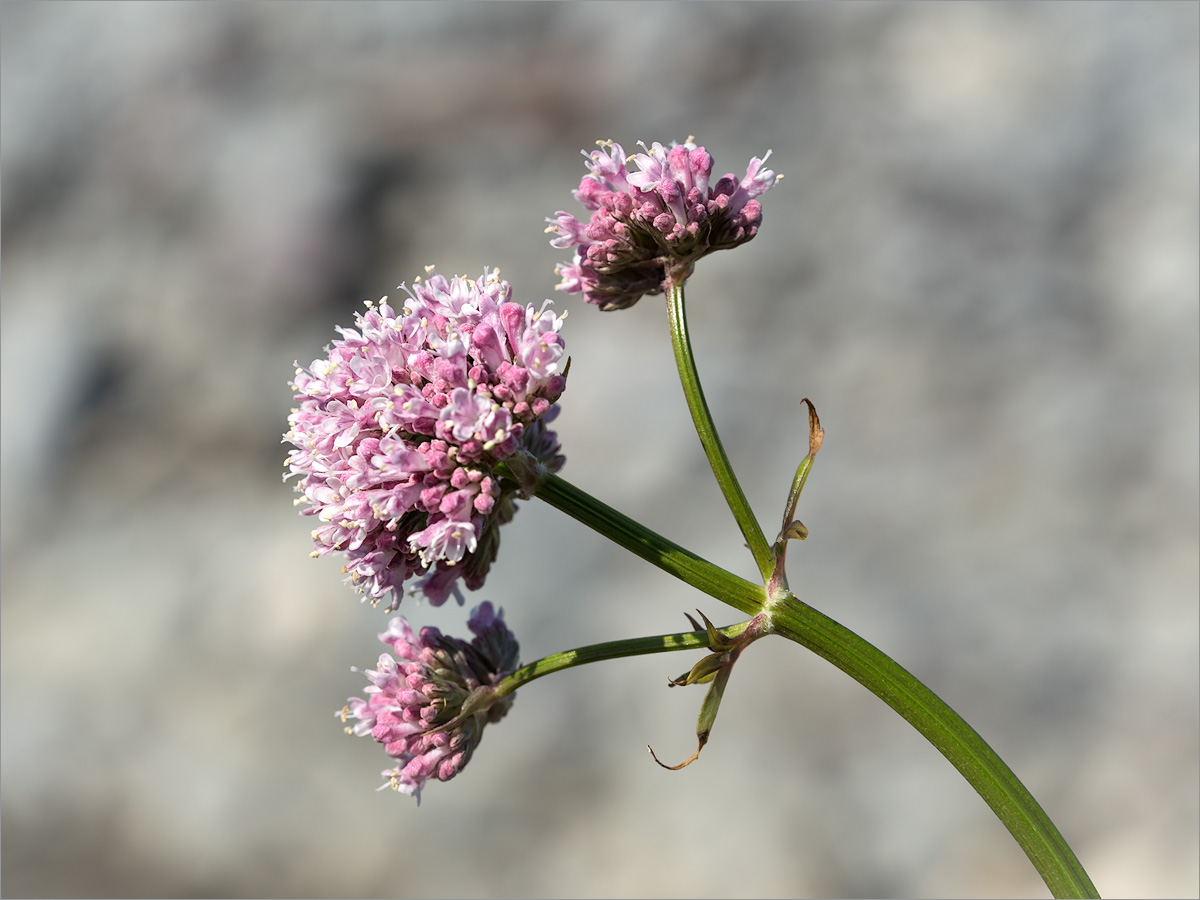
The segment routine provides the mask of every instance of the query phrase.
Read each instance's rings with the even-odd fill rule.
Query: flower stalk
[[[753,615],[760,610],[765,599],[764,588],[729,572],[698,556],[600,501],[553,473],[545,472],[535,487],[537,497],[673,576],[748,615]],[[502,475],[509,470],[502,463],[497,469]]]
[[[717,482],[752,554],[764,582],[770,579],[774,566],[773,556],[764,534],[740,486],[716,429],[702,389],[691,346],[686,316],[683,279],[668,277],[666,288],[666,302],[673,348],[683,390],[696,430]]]
[[[498,683],[495,690],[497,697],[502,697],[543,676],[578,666],[607,660],[659,653],[710,648],[712,637],[706,629],[693,631],[619,640],[588,645],[549,655],[533,662],[522,666]],[[750,626],[749,620],[717,630],[726,638],[737,638]]]

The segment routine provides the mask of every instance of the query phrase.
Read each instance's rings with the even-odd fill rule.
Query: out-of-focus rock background
[[[335,559],[308,560],[308,530],[279,474],[293,360],[308,364],[354,311],[435,263],[449,274],[497,265],[529,302],[551,296],[560,253],[547,246],[543,217],[568,208],[593,140],[700,140],[727,172],[769,149],[786,179],[765,198],[765,227],[750,246],[703,261],[689,289],[693,336],[711,404],[752,503],[770,527],[806,441],[802,395],[815,399],[828,435],[799,511],[813,535],[791,551],[792,581],[803,597],[893,654],[957,708],[1004,756],[1063,830],[1106,896],[1197,896],[1198,752],[1198,7],[1192,3],[1094,4],[6,4],[0,8],[3,191],[2,870],[5,896],[1044,896],[1045,889],[1012,840],[950,766],[876,699],[826,663],[782,641],[764,641],[741,661],[703,759],[681,774],[660,771],[643,750],[687,756],[701,694],[665,688],[693,659],[652,657],[582,668],[529,686],[459,780],[428,786],[423,804],[375,788],[386,758],[370,740],[345,738],[331,713],[365,683],[348,667],[373,663],[386,618],[343,587]],[[685,545],[749,577],[753,571],[695,440],[675,379],[661,299],[609,315],[558,294],[574,364],[559,423],[571,480]],[[681,629],[693,606],[726,623],[735,617],[536,501],[505,529],[505,547],[482,595],[504,606],[527,660],[581,643]],[[467,610],[405,604],[411,620],[461,632]]]

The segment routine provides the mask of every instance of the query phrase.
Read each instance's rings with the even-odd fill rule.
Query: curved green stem
[[[1055,897],[1100,897],[1085,870],[1050,818],[1008,766],[970,725],[926,686],[886,654],[844,626],[790,595],[771,610],[776,633],[808,648],[841,669],[897,711],[943,754],[979,793],[1020,845]]]
[[[705,399],[695,364],[686,322],[684,289],[682,280],[668,279],[665,289],[667,309],[674,352],[681,383],[695,427],[712,470],[748,546],[765,583],[770,579],[774,563],[770,547],[734,473],[719,437]]]
[[[774,632],[809,649],[840,668],[898,712],[941,752],[977,791],[1017,841],[1056,897],[1099,897],[1088,875],[1053,823],[1011,770],[962,718],[902,666],[861,637],[789,594],[773,606],[770,615]],[[764,590],[701,558],[625,516],[554,475],[542,476],[535,495],[653,564],[744,613],[754,614],[763,606]],[[531,665],[563,668],[578,661],[550,658]],[[530,673],[534,678],[557,668]],[[685,649],[684,644],[659,649]]]

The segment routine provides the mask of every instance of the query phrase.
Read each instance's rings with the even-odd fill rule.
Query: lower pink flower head
[[[566,358],[560,331],[563,319],[547,309],[511,302],[511,286],[492,271],[475,280],[432,274],[423,283],[418,279],[397,310],[384,299],[357,318],[357,329],[338,329],[342,335],[307,371],[298,367],[292,385],[300,405],[289,415],[287,478],[296,477],[304,514],[317,517],[313,556],[344,552],[348,579],[374,604],[387,598],[389,612],[399,605],[407,580],[420,576],[414,585],[436,606],[453,594],[463,603],[459,582],[473,590],[481,587],[498,549],[498,528],[515,514],[516,485],[496,477],[495,465],[519,453],[532,455],[551,472],[564,464],[555,434],[546,427],[559,411],[555,404],[565,387]]]
[[[668,266],[689,271],[697,259],[717,250],[732,248],[755,237],[763,214],[757,197],[771,188],[780,177],[762,165],[770,155],[752,159],[742,180],[728,173],[712,184],[713,157],[690,141],[667,148],[656,142],[627,159],[621,146],[611,141],[598,142],[600,149],[587,153],[589,171],[573,195],[592,214],[586,224],[565,211],[558,211],[546,231],[556,235],[550,243],[558,249],[576,248],[573,261],[559,265],[560,291],[583,293],[585,300],[607,311],[632,306],[642,295],[662,292]],[[625,164],[631,161],[639,167],[630,173]]]
[[[438,629],[426,627],[416,635],[403,617],[394,617],[379,639],[394,652],[380,655],[377,669],[364,671],[370,685],[365,688],[366,698],[354,697],[337,714],[343,722],[357,720],[345,730],[361,737],[370,734],[398,764],[382,772],[387,787],[416,796],[419,804],[421,787],[429,778],[448,782],[466,766],[479,743],[485,725],[499,721],[508,711],[516,694],[496,695],[495,684],[518,668],[519,645],[503,621],[503,610],[496,611],[488,601],[473,610],[467,626],[476,635],[470,642],[442,635]]]

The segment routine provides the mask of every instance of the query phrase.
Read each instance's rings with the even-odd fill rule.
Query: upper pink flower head
[[[550,244],[559,249],[577,248],[573,260],[556,267],[561,279],[558,290],[583,293],[585,300],[607,311],[629,307],[645,294],[662,292],[668,266],[689,272],[696,260],[709,253],[743,244],[756,234],[763,212],[756,198],[773,186],[780,176],[762,165],[771,154],[752,159],[742,180],[728,173],[712,184],[713,157],[690,141],[665,148],[657,142],[627,159],[621,146],[612,141],[598,142],[600,148],[587,154],[589,171],[573,195],[592,213],[586,225],[565,211],[558,211],[546,231],[555,235]],[[627,162],[636,163],[637,169],[629,172]]]
[[[437,606],[453,593],[462,602],[459,579],[471,590],[481,586],[499,545],[498,527],[513,517],[517,487],[496,477],[495,465],[523,450],[554,471],[564,463],[554,433],[545,426],[559,411],[554,404],[565,387],[566,356],[559,332],[563,319],[547,309],[511,302],[511,286],[492,271],[475,280],[431,274],[428,278],[408,289],[398,312],[385,299],[357,317],[357,329],[338,329],[342,335],[308,370],[298,368],[292,385],[301,404],[289,415],[287,477],[298,476],[304,514],[317,516],[313,556],[344,551],[348,578],[373,604],[387,597],[389,611],[399,605],[405,580],[421,574],[417,587]]]

